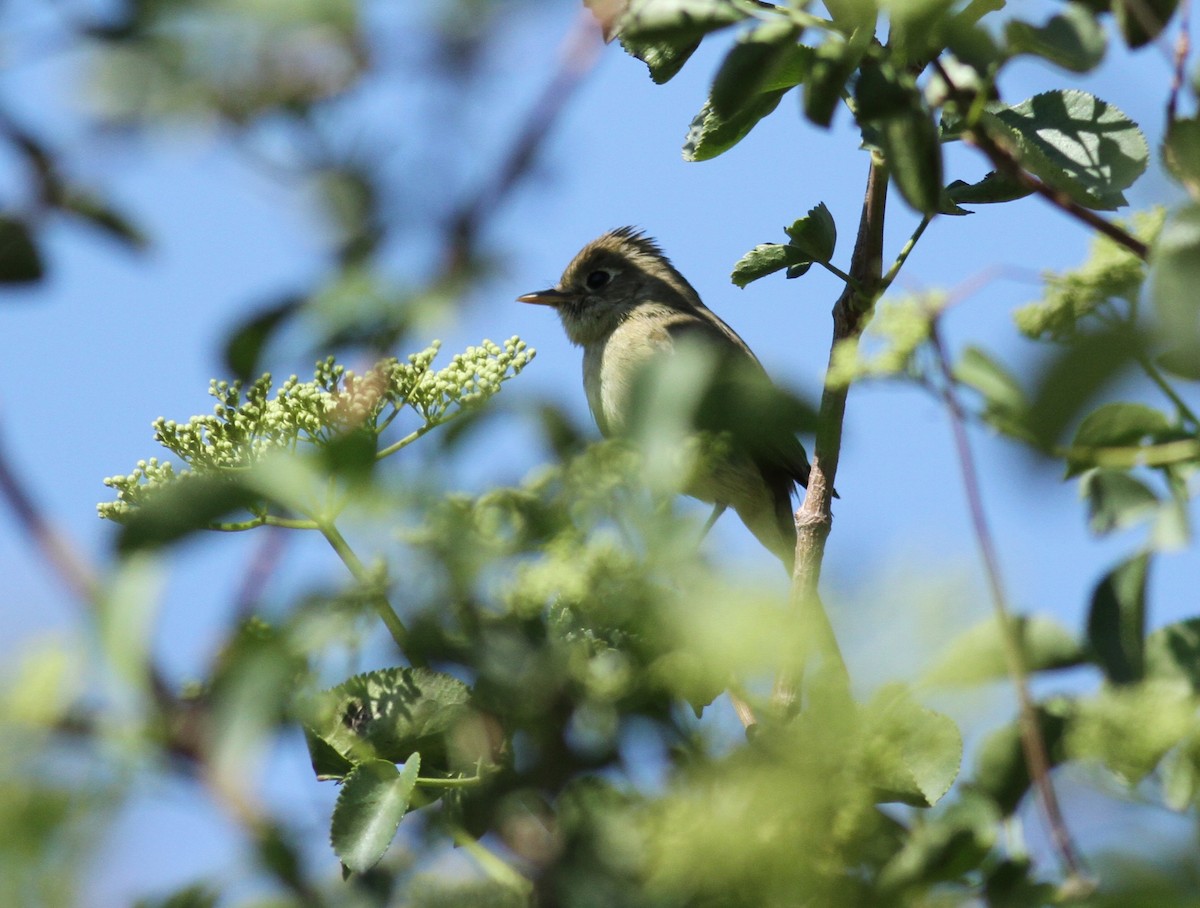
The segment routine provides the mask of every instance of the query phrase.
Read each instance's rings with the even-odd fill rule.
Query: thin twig
[[[1022,651],[1016,636],[1002,579],[996,549],[984,511],[978,476],[965,426],[966,418],[955,392],[956,383],[941,337],[938,323],[935,319],[931,325],[930,341],[943,379],[940,391],[949,415],[973,529],[983,563],[1000,632],[1005,662],[1017,696],[1021,742],[1027,766],[1050,830],[1052,843],[1072,882],[1084,878],[1081,862],[1063,816],[1050,776],[1050,761],[1029,687]]]
[[[0,445],[0,492],[29,540],[36,546],[59,579],[79,599],[90,604],[95,602],[100,588],[96,573],[79,555],[76,549],[44,515],[32,496],[18,479],[4,449]]]
[[[1190,0],[1181,0],[1179,8],[1179,29],[1175,44],[1172,79],[1166,111],[1166,124],[1168,129],[1176,122],[1179,94],[1185,82],[1186,63],[1190,50]]]

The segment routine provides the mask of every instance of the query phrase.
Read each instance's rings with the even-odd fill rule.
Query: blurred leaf
[[[805,116],[816,125],[829,128],[836,109],[840,103],[847,82],[857,67],[863,55],[863,49],[830,35],[816,49],[809,78],[804,82],[803,105]]]
[[[972,184],[959,180],[954,181],[946,187],[951,201],[961,204],[990,204],[1007,202],[1023,198],[1031,194],[1032,190],[1024,187],[1005,175],[992,171],[979,181]]]
[[[141,251],[148,247],[149,240],[139,227],[125,215],[100,198],[83,192],[69,192],[58,202],[63,210],[75,215],[117,240],[134,251]]]
[[[937,127],[930,112],[919,106],[914,106],[903,113],[887,116],[876,122],[879,142],[886,158],[890,173],[897,187],[910,206],[924,214],[935,214],[940,207],[943,184],[943,169],[941,145]]]
[[[969,346],[963,352],[959,360],[954,366],[954,375],[956,380],[979,393],[984,401],[983,418],[1000,431],[1019,437],[1027,437],[1025,419],[1028,403],[1023,389],[1010,371],[979,347]]]
[[[1200,205],[1192,204],[1179,209],[1168,218],[1151,250],[1151,297],[1163,326],[1163,335],[1176,343],[1191,350],[1193,357],[1200,346],[1200,308],[1196,302],[1196,289],[1200,284]]]
[[[991,104],[981,120],[988,129],[1005,131],[1016,145],[1021,165],[1052,186],[1065,192],[1080,204],[1097,209],[1114,209],[1126,203],[1122,192],[1144,172],[1150,154],[1141,130],[1119,109],[1086,92],[1072,89],[1045,92],[1011,107]]]
[[[1118,402],[1103,405],[1087,416],[1080,425],[1072,442],[1075,447],[1118,447],[1135,445],[1146,439],[1151,439],[1171,429],[1170,420],[1159,410],[1137,403]]]
[[[139,899],[134,903],[133,908],[216,908],[221,895],[215,890],[206,884],[198,883],[186,886],[166,896],[160,897]]]
[[[1054,883],[1036,881],[1032,874],[1034,869],[1029,858],[1005,858],[987,872],[984,888],[987,908],[1039,908],[1052,905],[1058,901]]]
[[[993,617],[959,635],[945,648],[941,657],[922,677],[922,685],[957,686],[989,682],[1007,678],[1009,674],[999,622]],[[1038,615],[1028,616],[1011,616],[1009,624],[1018,644],[1024,668],[1029,673],[1077,666],[1087,661],[1081,645],[1066,629],[1050,618]]]
[[[912,828],[900,851],[881,871],[878,884],[886,893],[916,886],[924,887],[941,881],[954,879],[979,866],[994,845],[1001,817],[993,804],[985,798],[967,794],[938,816],[929,817]]]
[[[151,649],[160,599],[165,585],[163,566],[157,557],[146,553],[134,553],[120,560],[116,569],[103,588],[98,598],[96,614],[99,638],[106,664],[126,686],[139,694],[149,693]]]
[[[402,762],[419,749],[430,766],[443,767],[446,757],[446,735],[469,714],[470,691],[464,683],[449,675],[424,669],[392,668],[357,675],[319,696],[306,722],[314,768],[319,772],[332,768],[336,763],[314,740],[323,742],[353,763],[376,758],[392,762]]]
[[[1157,365],[1175,377],[1190,381],[1200,381],[1200,357],[1190,345],[1183,345],[1172,349],[1168,350],[1156,358]]]
[[[1146,587],[1151,556],[1143,552],[1127,560],[1110,571],[1093,591],[1087,629],[1089,645],[1097,663],[1112,684],[1127,684],[1142,680],[1145,674],[1145,657]]]
[[[1112,469],[1095,468],[1084,473],[1080,481],[1080,491],[1087,503],[1090,528],[1092,532],[1101,535],[1134,525],[1153,516],[1159,510],[1160,502],[1156,494],[1144,484],[1126,472]]]
[[[976,758],[976,769],[969,788],[991,797],[1004,817],[1011,816],[1017,809],[1031,783],[1018,724],[1014,721],[986,737],[979,749]],[[1066,757],[1064,737],[1076,708],[1073,701],[1059,697],[1037,704],[1036,711],[1051,768],[1063,762]]]
[[[732,117],[761,93],[791,87],[802,82],[811,63],[811,50],[797,44],[801,29],[786,19],[772,19],[742,33],[723,61],[713,81],[710,96],[711,110],[724,117]]]
[[[1072,758],[1098,760],[1129,786],[1136,785],[1155,769],[1166,753],[1196,729],[1197,698],[1188,685],[1173,681],[1150,680],[1119,687],[1105,687],[1097,695],[1080,701],[1078,711],[1071,723],[1067,743]]]
[[[332,814],[331,841],[334,851],[348,870],[359,873],[367,871],[379,861],[395,837],[400,823],[408,809],[420,766],[420,753],[413,753],[399,771],[392,762],[375,759],[359,764],[344,781]]]
[[[245,511],[260,501],[258,494],[245,485],[226,477],[206,476],[188,473],[175,482],[158,490],[143,503],[124,517],[117,539],[117,551],[123,554],[166,546],[198,531],[206,529],[221,518]]]
[[[859,712],[864,728],[867,767],[864,771],[881,801],[893,801],[921,807],[933,806],[946,794],[958,774],[962,756],[962,738],[957,726],[952,719],[921,706],[902,685],[893,684],[884,686]]]
[[[37,282],[44,276],[44,266],[42,258],[33,237],[26,224],[13,218],[0,216],[0,284],[23,284]]]
[[[801,250],[789,244],[778,244],[771,243],[759,245],[747,253],[735,264],[731,277],[732,283],[742,288],[754,281],[785,268],[800,265],[811,265],[811,259]]]
[[[1146,639],[1144,652],[1145,676],[1152,679],[1186,681],[1196,693],[1200,693],[1200,618],[1190,618],[1160,628],[1149,635]]]
[[[1079,412],[1099,391],[1113,383],[1133,361],[1144,346],[1142,338],[1131,330],[1116,329],[1082,335],[1041,369],[1028,412],[1028,425],[1038,444],[1047,449],[1058,444],[1067,426],[1075,420]]]
[[[1182,742],[1165,756],[1160,766],[1164,803],[1171,809],[1182,812],[1195,805],[1200,794],[1200,730],[1193,730]]]
[[[1129,47],[1136,49],[1149,43],[1161,33],[1179,5],[1179,0],[1113,0],[1112,7],[1118,25]]]
[[[811,261],[827,263],[831,261],[835,250],[837,234],[834,220],[826,205],[822,202],[810,209],[806,216],[797,220],[789,227],[784,228],[792,245],[800,249]]]
[[[1081,73],[1090,71],[1102,61],[1106,47],[1106,39],[1103,29],[1092,12],[1081,3],[1067,2],[1062,13],[1052,16],[1043,26],[1034,26],[1019,20],[1010,20],[1005,27],[1005,40],[1011,53],[1036,55],[1068,70]]]
[[[1187,188],[1194,201],[1200,199],[1200,117],[1176,119],[1169,124],[1162,148],[1163,161],[1171,175]]]
[[[229,335],[225,343],[224,358],[227,367],[237,379],[248,382],[261,375],[264,349],[278,330],[287,324],[303,308],[304,298],[297,296],[287,296],[257,312],[237,326]]]

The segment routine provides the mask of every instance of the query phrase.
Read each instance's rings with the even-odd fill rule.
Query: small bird
[[[715,505],[706,529],[730,506],[759,541],[792,569],[796,538],[792,499],[796,483],[806,487],[811,466],[795,433],[802,421],[794,401],[774,387],[758,359],[735,331],[703,304],[697,292],[670,262],[656,242],[634,227],[621,227],[587,244],[572,260],[555,287],[517,297],[518,301],[554,307],[572,344],[583,347],[583,381],[590,410],[601,433],[608,438],[628,432],[636,404],[639,376],[662,357],[677,355],[690,344],[714,357],[711,379],[691,420],[695,431],[711,433],[724,441],[682,489],[688,495]]]

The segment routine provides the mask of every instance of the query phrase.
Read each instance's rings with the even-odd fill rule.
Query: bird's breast
[[[626,427],[632,384],[644,364],[656,355],[669,351],[671,343],[665,332],[648,329],[640,319],[630,319],[623,322],[603,341],[585,346],[583,360],[584,386],[590,409],[600,431],[605,437],[622,434]]]

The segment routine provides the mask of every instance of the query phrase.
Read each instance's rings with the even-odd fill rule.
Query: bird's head
[[[672,265],[655,242],[633,227],[624,227],[605,234],[585,246],[569,264],[555,287],[517,297],[519,301],[550,306],[557,310],[571,343],[584,346],[604,340],[641,304],[652,302],[691,312],[702,306],[697,293]]]

